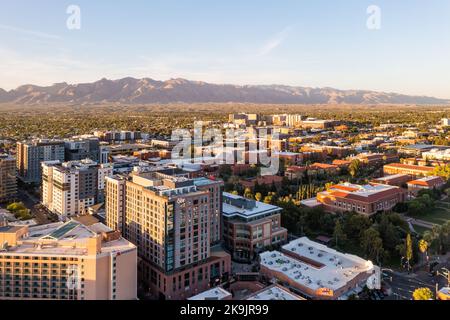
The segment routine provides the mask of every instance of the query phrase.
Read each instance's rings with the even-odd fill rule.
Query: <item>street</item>
[[[405,272],[398,272],[391,270],[383,270],[383,279],[393,291],[386,299],[389,300],[411,300],[414,290],[418,288],[425,287],[429,288],[434,293],[436,290],[436,282],[440,288],[448,285],[447,280],[441,276],[433,276],[429,273],[425,271],[419,271],[409,274]],[[443,262],[439,263],[433,270],[439,270],[445,267],[448,268],[450,264],[447,259],[442,259]]]

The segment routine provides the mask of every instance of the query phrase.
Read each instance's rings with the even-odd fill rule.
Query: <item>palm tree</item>
[[[425,254],[426,258],[427,266],[428,264],[429,259],[427,249],[428,251],[428,242],[426,240],[422,239],[421,239],[418,244],[419,250],[422,254]]]

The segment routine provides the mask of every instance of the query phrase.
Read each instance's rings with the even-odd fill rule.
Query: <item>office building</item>
[[[61,222],[30,227],[26,226],[6,226],[0,227],[0,242],[2,246],[0,253],[0,299],[53,300],[122,300],[137,299],[137,251],[135,246],[104,225],[99,223],[87,226],[73,220],[66,223]]]
[[[227,248],[231,253],[234,260],[247,262],[252,260],[256,257],[258,253],[271,246],[283,243],[287,240],[287,230],[281,226],[281,208],[279,207],[224,192],[223,197],[224,242]]]
[[[78,161],[88,159],[98,162],[100,161],[100,145],[98,137],[92,136],[82,136],[76,137],[65,141],[65,161]]]
[[[158,172],[144,172],[133,174],[127,178],[114,177],[107,179],[106,210],[107,214],[106,221],[111,228],[122,228],[124,237],[137,245],[140,259],[139,271],[140,279],[148,288],[151,294],[160,299],[185,299],[202,292],[221,283],[226,280],[230,272],[231,262],[230,256],[218,247],[211,247],[211,225],[214,218],[214,192],[209,189],[219,188],[219,185]]]
[[[0,202],[5,202],[10,201],[15,199],[17,195],[17,189],[16,166],[16,159],[10,155],[4,154],[0,154]]]
[[[224,184],[222,180],[214,180],[202,177],[193,179],[194,185],[200,190],[208,191],[210,195],[210,239],[211,245],[217,244],[221,242],[223,232],[222,227],[223,223],[222,216],[222,196]]]
[[[16,162],[18,176],[21,180],[27,183],[41,183],[41,163],[45,161],[64,161],[65,157],[65,145],[63,141],[51,140],[32,140],[34,141],[22,142],[17,142],[17,151]]]

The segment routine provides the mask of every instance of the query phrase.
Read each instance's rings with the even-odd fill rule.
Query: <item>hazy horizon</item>
[[[68,85],[72,85],[89,84],[97,82],[105,79],[109,81],[118,81],[127,78],[133,78],[137,80],[148,79],[161,82],[167,82],[167,81],[180,79],[195,82],[202,82],[215,85],[250,86],[278,86],[299,87],[317,89],[326,89],[328,88],[340,91],[369,91],[381,93],[394,94],[403,94],[399,92],[380,91],[367,89],[362,89],[354,88],[344,89],[337,87],[333,86],[329,87],[317,87],[298,85],[288,85],[280,83],[268,83],[254,84],[226,83],[208,82],[206,81],[189,79],[178,77],[173,77],[166,79],[159,79],[151,77],[146,77],[140,78],[138,77],[128,76],[121,78],[107,78],[103,77],[93,81],[85,82],[74,82],[60,81],[53,83],[43,85],[32,83],[24,83],[12,89],[8,89],[0,87],[0,89],[3,89],[8,92],[15,90],[23,86],[29,86],[50,87],[54,85],[66,83]],[[429,97],[442,99],[446,99],[450,100],[450,94],[446,97],[436,97],[429,95],[425,95],[405,94],[411,96],[425,96]]]

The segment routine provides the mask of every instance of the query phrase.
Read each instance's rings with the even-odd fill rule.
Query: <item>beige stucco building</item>
[[[117,231],[113,231],[101,223],[86,226],[76,221],[72,220],[66,223],[61,222],[31,227],[25,226],[21,227],[9,226],[0,227],[0,299],[101,300],[123,300],[136,299],[137,293],[137,251],[135,246],[120,236]]]

